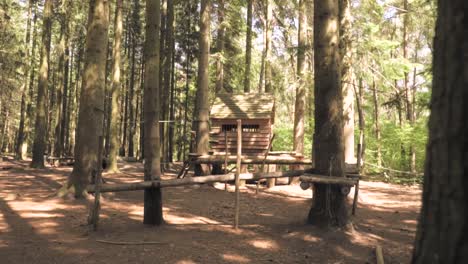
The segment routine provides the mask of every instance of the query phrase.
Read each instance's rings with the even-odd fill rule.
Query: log
[[[100,192],[113,192],[130,191],[143,190],[148,188],[157,187],[161,188],[170,187],[174,187],[190,185],[211,183],[216,182],[220,182],[235,181],[235,174],[229,173],[230,174],[214,175],[177,179],[153,181],[144,181],[132,183],[118,184],[102,184],[100,187]],[[271,178],[287,177],[300,176],[304,174],[304,170],[292,170],[294,171],[262,173],[244,173],[239,175],[239,180],[257,180]],[[88,193],[95,193],[95,185],[88,185],[87,190]]]
[[[264,155],[243,155],[241,162],[243,164],[271,164],[292,165],[296,164],[307,165],[311,165],[312,163],[310,159],[297,158],[293,156],[272,156],[270,155],[266,157],[266,159]],[[225,156],[216,154],[214,155],[203,155],[193,159],[193,164],[223,164],[225,160]],[[236,155],[228,155],[228,163],[232,164],[236,163],[236,159],[237,159]]]
[[[352,179],[344,177],[327,176],[314,174],[304,174],[306,175],[300,177],[300,181],[305,182],[314,183],[333,184],[346,185],[353,186],[359,181],[356,179]]]

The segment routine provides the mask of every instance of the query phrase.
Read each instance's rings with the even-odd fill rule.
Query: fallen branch
[[[150,241],[137,241],[133,242],[121,241],[116,241],[100,240],[96,240],[96,242],[115,245],[148,245],[165,244],[169,244],[168,242]]]

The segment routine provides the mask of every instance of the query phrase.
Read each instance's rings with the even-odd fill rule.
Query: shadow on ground
[[[231,185],[228,192],[223,190],[225,184],[169,188],[163,190],[164,210],[166,224],[160,227],[149,227],[142,224],[143,192],[137,191],[104,195],[101,219],[98,232],[90,232],[86,225],[87,213],[87,202],[58,199],[52,195],[65,181],[70,171],[70,167],[49,168],[40,171],[28,168],[26,162],[1,162],[0,167],[8,165],[11,169],[0,172],[0,259],[8,263],[210,263],[375,263],[373,251],[376,244],[383,245],[386,263],[404,263],[409,261],[416,227],[416,219],[420,204],[420,190],[414,187],[404,187],[380,183],[362,182],[357,216],[352,218],[355,231],[323,230],[306,225],[304,221],[310,206],[311,191],[303,191],[297,186],[279,186],[269,190],[262,188],[258,195],[252,188],[242,188],[241,199],[240,229],[234,230],[232,226],[234,211],[234,195]],[[119,164],[122,169],[120,174],[105,174],[108,183],[122,183],[142,180],[143,167],[140,163]],[[99,239],[115,241],[140,242],[157,241],[163,243],[155,245],[114,245],[99,243]],[[165,177],[172,178],[177,170],[169,170]]]

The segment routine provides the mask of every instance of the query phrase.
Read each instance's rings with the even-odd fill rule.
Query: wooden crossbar
[[[132,183],[118,184],[102,184],[100,187],[100,192],[117,192],[128,191],[143,190],[148,188],[157,187],[161,188],[182,186],[200,184],[231,181],[235,180],[235,173],[228,173],[230,174],[214,175],[177,179],[154,181],[144,181]],[[262,173],[244,173],[240,174],[240,180],[257,180],[270,178],[293,177],[303,175],[304,170],[291,170],[293,171]],[[87,190],[88,193],[95,193],[95,185],[88,185]]]
[[[299,178],[301,182],[309,183],[332,184],[337,185],[354,186],[355,188],[353,203],[352,208],[352,213],[354,216],[357,206],[359,187],[359,182],[360,176],[355,174],[350,174],[345,177],[328,176],[322,175],[312,174],[306,173]]]

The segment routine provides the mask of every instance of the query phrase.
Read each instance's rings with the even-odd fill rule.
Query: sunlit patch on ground
[[[248,263],[252,261],[248,258],[247,257],[236,254],[232,254],[226,253],[227,254],[222,254],[222,256],[225,261],[237,263]]]
[[[5,232],[9,232],[11,230],[10,227],[6,221],[3,213],[1,211],[0,214],[0,234]]]
[[[259,239],[256,239],[248,241],[248,243],[256,248],[270,250],[275,250],[279,248],[278,244],[274,241],[273,240]]]
[[[177,261],[176,264],[195,264],[197,263],[191,260],[179,260],[181,261]]]

